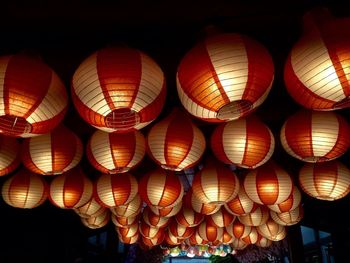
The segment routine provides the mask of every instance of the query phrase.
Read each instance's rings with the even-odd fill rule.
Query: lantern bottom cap
[[[0,117],[0,133],[2,133],[8,136],[18,137],[22,134],[26,133],[30,133],[32,129],[32,126],[25,118],[12,115],[3,115],[1,116]]]
[[[105,122],[107,127],[110,128],[118,130],[118,132],[128,131],[133,128],[138,124],[140,123],[140,118],[139,113],[129,108],[119,108],[113,110],[108,114],[105,117]]]
[[[253,105],[250,101],[246,100],[237,100],[229,103],[220,108],[216,116],[219,120],[228,121],[239,119],[241,117],[247,115],[249,111],[251,111]]]

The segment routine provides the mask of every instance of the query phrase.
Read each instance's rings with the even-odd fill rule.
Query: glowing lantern
[[[264,248],[268,247],[272,245],[272,241],[260,235],[259,236],[257,242],[254,244],[257,246]]]
[[[220,241],[220,244],[229,244],[233,242],[235,238],[236,237],[231,236],[226,230],[224,230],[222,238],[218,241]]]
[[[213,241],[217,240],[221,239],[223,234],[224,228],[214,226],[209,223],[205,221],[203,221],[198,227],[198,233],[202,239],[206,240],[210,242],[215,242]]]
[[[235,222],[228,226],[226,226],[226,231],[233,237],[240,239],[245,237],[248,236],[251,231],[252,227],[250,226],[245,225],[239,222],[240,221],[235,221]]]
[[[227,121],[237,119],[248,114],[262,103],[266,98],[271,88],[274,76],[274,66],[270,55],[266,49],[260,44],[253,40],[245,36],[237,34],[223,34],[211,37],[200,43],[187,53],[179,65],[177,75],[177,88],[179,97],[185,109],[193,115],[206,121],[214,122]]]
[[[146,207],[143,211],[142,216],[143,219],[145,223],[149,224],[150,226],[161,227],[159,228],[164,227],[168,225],[169,221],[170,218],[166,217],[162,217],[153,213],[150,209]]]
[[[106,208],[102,207],[93,197],[91,200],[84,205],[73,210],[81,217],[87,218],[91,217],[95,217],[105,212]]]
[[[180,224],[186,227],[193,227],[199,225],[204,219],[204,215],[195,212],[191,209],[186,207],[183,207],[180,211],[175,217],[176,221]]]
[[[43,178],[30,172],[25,170],[21,170],[14,175],[10,177],[3,183],[2,188],[2,196],[5,202],[9,205],[18,208],[34,208],[42,204],[47,199],[48,193],[48,186]]]
[[[255,227],[253,227],[252,226],[251,231],[246,237],[242,238],[242,241],[247,244],[255,244],[257,242],[259,235]]]
[[[19,144],[17,140],[17,139],[0,135],[0,176],[3,176],[8,174],[12,172],[20,165],[19,150]]]
[[[118,227],[127,227],[139,221],[139,216],[137,216],[131,217],[133,216],[125,217],[119,217],[112,214],[111,220],[112,218],[112,223]]]
[[[157,169],[148,173],[142,177],[139,183],[139,192],[141,199],[149,205],[155,206],[159,208],[172,207],[176,206],[178,203],[182,201],[183,193],[183,186],[178,176],[172,172],[161,169]]]
[[[147,238],[152,238],[163,235],[164,231],[164,228],[160,228],[158,227],[152,226],[146,223],[142,220],[140,222],[139,230],[141,235]]]
[[[270,239],[273,241],[280,241],[284,239],[287,235],[287,231],[285,227],[280,233],[275,236],[271,237]]]
[[[183,240],[176,237],[171,233],[171,232],[167,231],[165,233],[165,241],[167,244],[172,246],[181,244],[181,243]]]
[[[210,204],[206,204],[200,201],[193,192],[192,189],[189,189],[184,198],[185,205],[192,209],[196,212],[201,214],[208,215],[216,213],[220,208],[221,207],[220,205]]]
[[[350,170],[346,166],[336,160],[331,162],[316,164],[307,164],[303,166],[299,173],[299,182],[301,187],[304,192],[313,197],[322,200],[333,201],[344,197],[349,194],[350,190]]]
[[[168,228],[170,233],[176,237],[182,239],[184,239],[189,237],[194,234],[195,228],[187,227],[177,223],[174,219],[170,224]]]
[[[269,214],[268,209],[262,206],[259,206],[254,212],[244,215],[238,217],[239,221],[245,225],[250,226],[258,226],[266,223],[269,217]]]
[[[329,161],[337,158],[346,152],[350,145],[350,127],[346,120],[339,115],[332,112],[315,112],[302,110],[288,118],[281,130],[281,143],[287,153],[296,158],[306,162],[320,162]]]
[[[295,187],[294,185],[292,194],[283,202],[279,204],[273,205],[269,205],[268,207],[269,209],[278,213],[285,212],[292,210],[299,206],[301,202],[301,194],[299,190],[296,186]]]
[[[23,137],[31,137],[49,132],[58,125],[63,118],[67,109],[68,99],[65,87],[63,83],[52,69],[38,59],[33,58],[22,54],[6,56],[0,57],[0,79],[2,80],[0,84],[1,95],[0,106],[0,133],[8,136]]]
[[[247,244],[243,241],[240,239],[234,239],[232,243],[230,244],[233,249],[238,250],[242,250],[247,247]]]
[[[182,201],[173,207],[165,208],[158,208],[154,206],[149,206],[150,210],[155,214],[164,217],[172,217],[176,215],[181,210],[182,206]]]
[[[110,212],[107,210],[106,209],[103,213],[95,217],[83,218],[81,218],[82,223],[87,227],[92,229],[96,229],[101,228],[107,225],[110,220]]]
[[[218,227],[225,227],[231,224],[236,218],[236,216],[235,216],[230,213],[223,207],[221,207],[217,212],[211,215],[207,216],[207,222],[214,225]]]
[[[136,243],[139,239],[139,235],[137,232],[134,236],[130,237],[118,236],[121,242],[125,244],[132,244]]]
[[[92,197],[93,191],[93,185],[91,181],[87,178],[80,168],[76,168],[56,177],[51,181],[49,194],[49,198],[52,204],[60,208],[78,208],[84,205],[89,202]]]
[[[272,205],[279,204],[286,200],[291,194],[293,190],[293,182],[289,174],[275,163],[270,162],[262,166],[249,172],[246,176],[243,183],[244,188],[246,193],[250,199],[259,204],[268,205]]]
[[[207,241],[202,238],[201,237],[198,232],[198,228],[189,238],[189,243],[192,245],[200,245],[204,244],[203,245],[208,243],[208,241]]]
[[[245,192],[244,187],[240,186],[239,192],[238,192],[237,196],[230,201],[225,204],[224,205],[227,211],[233,214],[238,216],[247,214],[252,212],[259,206],[251,200],[247,195]]]
[[[192,184],[192,191],[201,202],[208,204],[223,204],[233,199],[237,194],[239,190],[239,182],[237,177],[235,173],[228,168],[222,164],[216,161],[208,160],[202,170],[195,174]]]
[[[205,138],[203,134],[191,121],[191,120],[187,114],[179,110],[175,110],[172,114],[152,127],[147,136],[147,144],[150,156],[163,168],[171,170],[178,171],[191,167],[198,163],[204,152],[206,144]]]
[[[215,130],[211,138],[211,146],[216,158],[227,164],[234,164],[240,167],[252,169],[262,165],[270,159],[274,151],[275,141],[272,133],[269,128],[256,117],[252,116],[247,118],[225,123],[218,126]]]
[[[273,211],[270,211],[270,215],[273,220],[277,223],[281,225],[286,226],[294,225],[300,222],[303,217],[304,213],[304,210],[302,206],[300,204],[300,206],[290,211],[281,213],[277,213]]]
[[[105,174],[101,175],[97,181],[95,185],[95,198],[102,203],[105,207],[113,207],[121,205],[126,205],[132,201],[135,197],[137,193],[138,189],[138,185],[137,181],[134,176],[129,173],[125,173],[116,175]]]
[[[103,173],[109,173],[111,174],[127,172],[132,168],[138,165],[142,160],[145,154],[145,139],[141,132],[137,131],[122,134],[118,133],[108,133],[101,131],[96,131],[91,137],[87,145],[86,151],[89,162],[98,170]]]
[[[150,123],[159,115],[165,102],[166,92],[164,74],[157,64],[149,57],[140,51],[133,49],[121,47],[115,48],[107,48],[97,51],[85,60],[78,68],[74,74],[72,82],[72,99],[77,110],[83,119],[93,126],[107,132],[128,132],[137,129],[141,129]]]
[[[266,222],[266,223],[257,227],[257,230],[260,235],[271,240],[278,241],[274,239],[277,237],[275,236],[277,236],[284,231],[285,231],[285,227],[276,223],[274,220],[270,219]]]
[[[22,145],[21,154],[22,161],[26,168],[37,174],[48,175],[55,175],[64,173],[78,165],[83,155],[83,147],[80,139],[69,129],[63,126],[59,126],[59,127],[46,134],[32,138],[25,139]]]
[[[119,236],[128,237],[132,237],[137,234],[138,234],[139,225],[138,222],[135,222],[135,223],[127,227],[116,227],[116,230]]]
[[[164,239],[165,235],[164,232],[160,232],[162,233],[158,236],[158,235],[152,238],[147,238],[143,236],[142,237],[142,242],[146,245],[150,247],[156,246],[162,243]]]
[[[131,202],[126,205],[121,205],[114,207],[112,207],[110,208],[111,212],[117,216],[127,217],[131,216],[135,216],[139,214],[142,206],[142,202],[140,196],[137,194]]]

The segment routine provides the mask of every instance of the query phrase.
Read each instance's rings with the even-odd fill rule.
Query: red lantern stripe
[[[258,206],[258,204],[252,201],[248,196],[245,191],[243,186],[241,185],[238,193],[236,197],[230,201],[225,204],[224,205],[228,212],[232,213],[234,215],[238,215],[238,216],[247,214],[253,212]]]
[[[19,152],[20,146],[17,140],[18,139],[7,137],[0,135],[0,176],[3,176],[8,174],[14,171],[20,164],[20,157]],[[1,82],[0,85],[1,87]]]

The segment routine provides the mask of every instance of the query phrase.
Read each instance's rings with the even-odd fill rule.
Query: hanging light
[[[246,193],[243,186],[241,185],[238,193],[237,196],[230,201],[225,204],[224,205],[227,211],[233,214],[234,215],[239,216],[251,213],[252,212],[258,207],[258,204],[257,204],[250,199]]]
[[[224,228],[219,227],[212,225],[206,221],[203,221],[198,227],[198,233],[201,238],[205,240],[211,242],[215,242],[213,241],[217,240],[221,239],[223,234]]]
[[[210,215],[215,213],[219,210],[221,206],[220,205],[210,204],[206,204],[200,201],[193,192],[190,188],[184,197],[184,202],[186,206],[194,210],[195,212],[206,215]]]
[[[106,208],[102,207],[94,198],[90,198],[92,199],[84,205],[73,210],[81,217],[87,218],[91,217],[95,217],[105,212]]]
[[[276,223],[274,220],[270,219],[264,224],[259,226],[257,226],[257,229],[258,233],[264,237],[274,241],[278,241],[277,238],[277,237],[281,236],[280,234],[285,231],[285,227]]]
[[[242,250],[247,247],[247,244],[243,241],[240,239],[234,239],[232,243],[230,244],[233,249],[236,250]]]
[[[163,107],[166,95],[165,80],[164,75],[162,71],[155,61],[141,51],[129,48],[120,47],[102,49],[89,56],[78,68],[73,75],[72,84],[72,98],[75,106],[81,117],[91,125],[106,132],[127,132],[141,129],[153,121],[160,113]]]
[[[268,207],[269,209],[278,213],[285,212],[292,210],[299,206],[301,202],[301,194],[298,188],[294,185],[292,194],[283,202],[279,204],[272,205],[268,205]]]
[[[114,207],[112,207],[110,208],[111,212],[117,216],[127,217],[131,216],[135,216],[139,214],[141,210],[142,204],[142,202],[140,196],[137,194],[131,202],[125,205],[121,205]]]
[[[143,211],[142,213],[142,217],[145,223],[149,224],[151,226],[159,227],[161,228],[167,226],[169,223],[169,219],[171,218],[166,217],[162,217],[153,213],[147,206]]]
[[[283,226],[287,226],[294,225],[300,222],[303,217],[304,213],[304,210],[302,206],[301,205],[299,206],[293,210],[286,212],[281,213],[277,213],[273,211],[270,211],[270,215],[273,220],[278,224]]]
[[[204,215],[195,212],[191,209],[186,207],[183,207],[180,211],[175,217],[176,221],[180,224],[186,227],[193,227],[199,225],[204,219]]]
[[[141,235],[145,237],[150,239],[153,238],[162,236],[164,233],[164,228],[160,228],[155,226],[152,226],[144,222],[144,220],[142,220],[140,221],[139,230]]]
[[[180,239],[184,239],[189,237],[194,234],[195,228],[187,227],[182,225],[178,223],[174,220],[169,224],[169,226],[168,228],[170,233],[174,236]]]
[[[162,217],[167,217],[169,218],[174,216],[177,214],[178,214],[182,207],[182,201],[181,201],[173,207],[165,208],[160,208],[153,206],[149,206],[149,208],[153,213]]]
[[[198,230],[197,228],[194,233],[189,237],[189,241],[190,245],[204,245],[208,243],[208,241],[203,239],[200,235],[199,236]]]
[[[272,245],[272,241],[266,238],[261,235],[259,235],[257,242],[255,244],[256,246],[264,248],[268,247]]]
[[[269,217],[269,211],[266,207],[262,206],[259,206],[254,212],[244,215],[237,217],[242,224],[249,226],[258,226],[266,223]]]
[[[0,176],[3,176],[12,173],[20,164],[20,158],[19,153],[20,147],[18,142],[16,138],[7,137],[0,134],[0,146],[1,144],[0,151]]]
[[[169,231],[165,231],[164,236],[165,236],[164,239],[165,243],[166,243],[171,246],[180,245],[183,240],[178,238],[175,236]]]
[[[136,243],[139,239],[139,235],[140,236],[137,232],[134,236],[130,237],[126,237],[119,235],[118,236],[120,241],[125,244],[132,244]]]
[[[81,217],[81,222],[87,227],[93,229],[98,229],[103,227],[107,225],[110,220],[110,211],[106,210],[104,212],[99,215],[95,217],[93,217],[85,218]]]
[[[219,242],[217,243],[227,245],[233,242],[235,238],[236,237],[231,236],[226,230],[224,230],[222,238],[219,240],[218,240]]]
[[[245,237],[248,236],[251,231],[252,227],[247,225],[242,224],[240,221],[236,220],[236,221],[226,227],[226,231],[233,237],[240,239]]]
[[[231,224],[236,218],[236,216],[235,216],[230,213],[223,207],[221,207],[217,212],[211,215],[208,215],[206,219],[208,223],[209,223],[218,227],[225,227]]]
[[[114,225],[118,227],[127,227],[139,221],[139,217],[138,215],[136,216],[123,217],[115,216],[113,213],[111,217],[111,218]]]
[[[216,122],[234,120],[239,118],[248,114],[262,103],[266,98],[271,88],[274,76],[274,66],[270,55],[266,49],[259,43],[245,36],[231,33],[213,36],[198,44],[191,50],[186,55],[182,60],[178,68],[177,77],[177,88],[179,97],[185,109],[193,115],[205,121]]]
[[[66,89],[63,83],[52,69],[38,59],[22,54],[3,56],[0,57],[0,79],[4,80],[0,84],[1,95],[0,106],[0,133],[8,136],[23,137],[31,137],[49,132],[59,124],[63,118],[68,106],[68,99]]]
[[[129,226],[125,227],[116,227],[116,230],[118,234],[118,236],[128,237],[132,237],[138,234],[139,226],[138,222],[135,222],[135,223]]]
[[[252,227],[250,232],[246,237],[242,238],[242,241],[248,245],[251,244],[255,244],[257,242],[259,235],[255,227]]]

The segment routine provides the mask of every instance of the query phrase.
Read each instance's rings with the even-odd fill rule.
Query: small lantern
[[[176,221],[180,224],[187,227],[193,227],[199,225],[204,219],[204,215],[195,212],[191,209],[186,207],[183,207],[180,211],[175,217]]]
[[[114,207],[112,207],[110,208],[111,212],[117,216],[129,217],[130,216],[135,216],[139,214],[141,210],[142,204],[142,202],[140,196],[137,194],[131,202],[126,205],[121,205]]]
[[[255,244],[257,242],[259,235],[255,227],[253,227],[252,226],[251,231],[246,237],[242,238],[242,241],[247,244],[249,245],[250,244]]]
[[[221,207],[217,212],[211,215],[208,215],[206,219],[208,222],[209,223],[214,225],[218,227],[225,227],[231,224],[236,218],[236,216],[235,216],[230,213],[223,207]]]
[[[268,247],[272,245],[272,241],[260,235],[259,236],[257,242],[254,244],[257,246],[264,248]]]
[[[137,216],[131,217],[133,216],[125,217],[119,217],[112,214],[111,218],[114,225],[118,227],[127,227],[139,221],[139,216]]]
[[[266,223],[269,217],[269,213],[267,208],[262,206],[259,206],[254,212],[244,215],[238,217],[239,221],[245,225],[250,226],[258,226]]]
[[[170,233],[176,237],[180,239],[184,239],[189,237],[194,234],[195,228],[187,227],[177,223],[174,219],[170,224],[168,228]]]
[[[264,237],[274,241],[278,241],[276,240],[275,240],[284,230],[285,232],[285,227],[276,223],[274,220],[270,219],[266,222],[266,223],[257,227],[257,229],[258,233]]]
[[[116,227],[116,230],[119,236],[128,237],[132,237],[138,234],[139,226],[138,222],[135,222],[135,223],[129,226],[125,227]]]
[[[238,239],[244,238],[244,237],[248,236],[251,231],[252,227],[243,224],[237,220],[236,221],[228,226],[226,226],[226,231],[232,236]]]
[[[103,213],[95,217],[83,218],[81,218],[82,223],[87,227],[92,229],[96,229],[101,228],[107,225],[110,220],[110,211],[106,210]]]
[[[145,223],[150,224],[148,225],[153,226],[161,228],[167,226],[169,223],[170,218],[166,217],[162,217],[153,213],[147,206],[143,211],[142,213],[142,217]]]
[[[91,200],[84,205],[73,210],[81,217],[87,218],[91,217],[95,217],[105,212],[106,208],[101,206],[93,197]]]
[[[195,245],[204,245],[208,243],[208,241],[203,239],[200,235],[199,236],[198,230],[197,228],[194,233],[189,237],[189,243],[194,246]]]
[[[160,228],[158,227],[152,226],[146,223],[142,220],[141,221],[139,227],[140,234],[145,237],[148,238],[152,238],[162,236],[164,233],[164,228]]]
[[[221,239],[223,234],[224,228],[218,227],[215,226],[210,224],[205,221],[203,221],[198,227],[198,232],[201,238],[210,242],[215,242],[213,241]]]
[[[257,204],[250,199],[246,193],[243,186],[241,185],[238,193],[236,197],[230,201],[225,204],[224,205],[227,211],[233,214],[234,215],[239,216],[247,214],[253,212],[258,206],[258,204]]]
[[[7,137],[2,135],[0,135],[0,176],[3,176],[9,174],[15,170],[20,164],[20,158],[19,154],[20,148],[19,144],[16,138]]]
[[[139,239],[139,235],[140,236],[137,232],[134,236],[130,237],[125,237],[118,235],[119,238],[122,243],[127,244],[132,244],[136,243]]]
[[[210,215],[215,213],[219,210],[221,206],[220,205],[210,204],[206,204],[200,201],[193,192],[192,189],[189,189],[184,198],[185,205],[194,210],[195,212],[206,215]]]
[[[182,207],[182,201],[173,207],[165,208],[160,208],[153,206],[149,206],[150,210],[155,214],[163,217],[167,217],[169,218],[175,216],[177,214],[178,214]]]
[[[296,186],[295,186],[294,185],[292,194],[283,202],[279,204],[273,205],[269,205],[268,207],[269,209],[278,213],[286,212],[294,209],[300,205],[301,201],[301,194],[299,190]]]
[[[295,225],[296,224],[300,222],[303,217],[304,213],[304,210],[302,206],[301,205],[299,206],[293,210],[286,212],[281,213],[277,213],[273,211],[270,211],[271,218],[278,224],[285,226]]]

